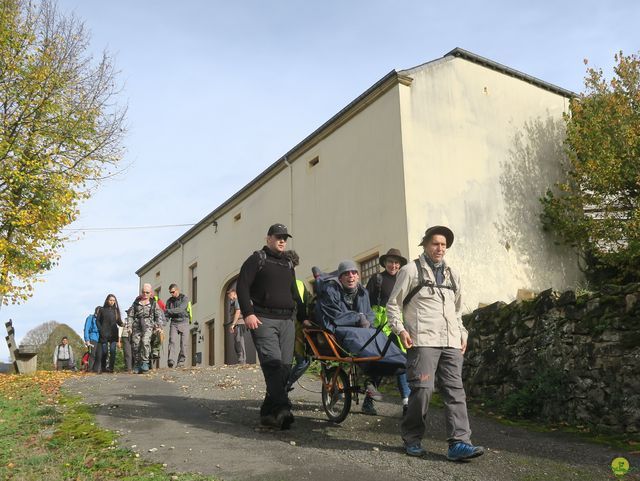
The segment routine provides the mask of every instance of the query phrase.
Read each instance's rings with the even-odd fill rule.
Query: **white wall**
[[[479,302],[510,301],[520,287],[537,290],[553,287],[559,289],[572,285],[580,278],[575,259],[566,251],[559,249],[542,233],[538,217],[541,210],[538,199],[558,177],[561,156],[557,148],[562,139],[561,114],[568,109],[568,99],[544,89],[463,59],[449,57],[403,73],[415,78],[410,89],[402,91],[403,132],[405,163],[406,200],[408,208],[408,229],[412,257],[422,251],[417,245],[427,226],[438,224],[448,225],[457,237],[446,259],[461,272],[465,290],[465,310],[475,309]]]

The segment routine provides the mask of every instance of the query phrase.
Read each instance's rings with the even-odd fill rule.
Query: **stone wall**
[[[464,322],[469,331],[469,343],[463,376],[469,398],[485,401],[497,409],[511,415],[584,426],[599,431],[638,435],[640,431],[640,283],[621,287],[609,287],[597,293],[577,297],[571,290],[561,294],[546,290],[530,301],[515,301],[508,305],[499,302],[477,310],[465,317]]]

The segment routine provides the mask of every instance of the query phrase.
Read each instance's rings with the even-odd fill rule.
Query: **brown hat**
[[[385,255],[381,256],[379,260],[380,264],[382,267],[386,267],[386,262],[389,257],[394,257],[399,259],[400,261],[401,266],[403,266],[407,264],[407,259],[401,255],[401,253],[398,249],[392,248],[390,249],[389,249]]]
[[[432,226],[426,230],[421,242],[418,246],[424,246],[433,235],[443,235],[446,239],[446,247],[449,248],[453,243],[454,239],[454,235],[452,231],[448,227],[442,226]]]

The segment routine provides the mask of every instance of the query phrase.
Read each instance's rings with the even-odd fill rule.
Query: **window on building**
[[[363,286],[365,286],[371,277],[380,271],[379,260],[379,255],[376,253],[375,255],[360,261],[360,281]]]
[[[191,289],[191,294],[190,296],[192,304],[196,304],[197,300],[197,264],[195,264],[190,267],[190,275],[191,283],[190,281]]]
[[[309,167],[315,167],[319,162],[320,161],[318,156],[315,157],[308,161],[309,165]]]

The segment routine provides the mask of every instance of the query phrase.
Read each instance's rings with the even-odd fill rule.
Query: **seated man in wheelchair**
[[[334,275],[328,275],[316,280],[317,301],[316,306],[316,320],[327,330],[333,333],[341,347],[345,350],[344,356],[363,357],[380,357],[386,345],[388,350],[380,360],[362,363],[358,363],[368,378],[363,409],[366,413],[367,403],[372,404],[371,399],[378,400],[382,397],[373,380],[386,376],[398,374],[404,371],[407,359],[394,343],[389,344],[387,336],[381,331],[371,327],[375,317],[370,305],[368,291],[360,284],[357,264],[349,259],[340,263]]]

